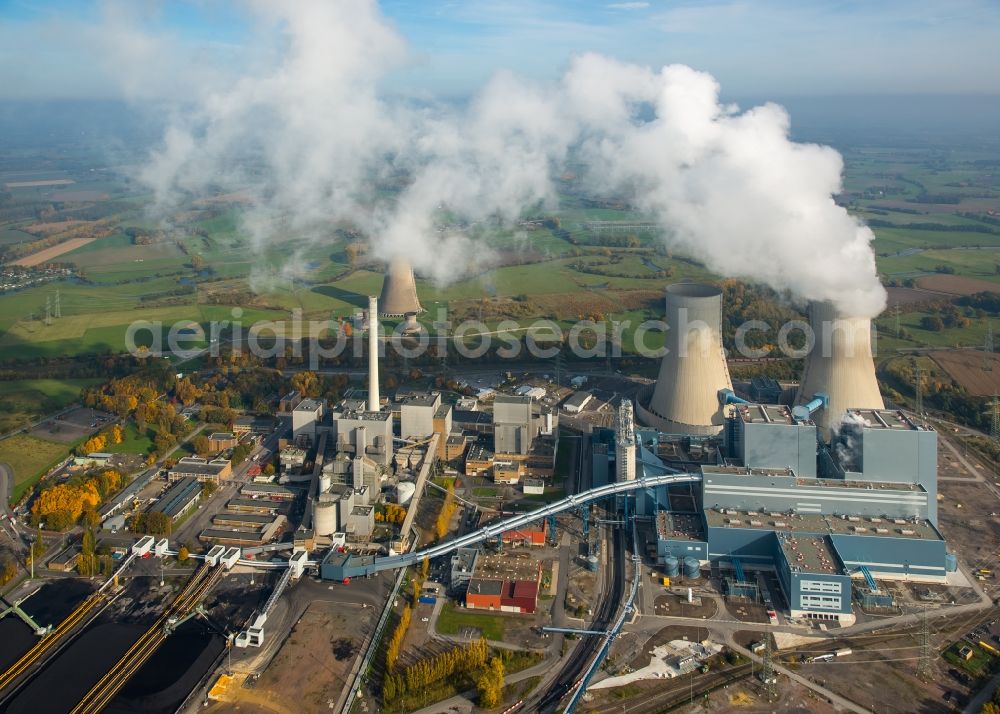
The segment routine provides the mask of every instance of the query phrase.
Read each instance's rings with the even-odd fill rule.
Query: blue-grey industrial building
[[[823,443],[810,414],[781,405],[750,404],[735,400],[727,406],[727,419],[716,450],[701,442],[693,449],[690,435],[666,435],[647,429],[637,428],[637,467],[641,475],[655,475],[676,469],[701,471],[702,482],[690,485],[688,494],[673,487],[638,493],[635,513],[655,519],[658,557],[663,564],[691,558],[740,574],[729,581],[750,581],[743,569],[766,569],[775,571],[789,611],[795,617],[853,622],[852,592],[877,589],[877,579],[943,582],[955,564],[937,527],[937,433],[899,411],[883,409],[851,410],[830,444]],[[591,447],[594,486],[614,478],[615,440],[612,429],[596,429]]]

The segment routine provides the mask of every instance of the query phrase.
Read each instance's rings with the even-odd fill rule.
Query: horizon
[[[983,69],[1000,64],[1000,53],[994,40],[1000,25],[1000,8],[993,3],[970,0],[944,10],[933,4],[890,2],[872,8],[862,4],[793,3],[777,0],[700,4],[684,2],[535,2],[512,0],[500,3],[406,2],[357,0],[358,8],[372,6],[404,40],[383,83],[386,92],[422,98],[457,98],[471,95],[500,70],[541,83],[554,82],[574,56],[593,51],[644,67],[683,63],[714,75],[729,94],[743,96],[1000,95],[1000,77]],[[113,0],[59,0],[40,5],[19,0],[0,5],[0,58],[0,99],[181,98],[208,80],[222,79],[281,52],[288,28],[268,6],[230,2],[124,3]],[[137,68],[137,63],[155,56],[156,67]]]

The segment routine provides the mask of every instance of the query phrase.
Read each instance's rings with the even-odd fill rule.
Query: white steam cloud
[[[329,242],[334,221],[349,221],[367,231],[380,258],[406,252],[418,271],[446,282],[489,259],[490,246],[439,224],[442,210],[468,221],[513,220],[534,205],[558,206],[553,177],[561,174],[571,150],[584,160],[588,187],[626,197],[661,223],[670,245],[701,260],[718,274],[761,281],[805,300],[831,300],[843,314],[870,317],[884,309],[885,293],[877,278],[870,231],[832,201],[841,188],[842,159],[832,148],[790,141],[788,115],[771,103],[742,112],[719,102],[719,87],[710,75],[676,64],[657,71],[590,54],[576,58],[557,84],[533,84],[500,72],[465,108],[456,108],[389,98],[378,89],[383,79],[408,59],[405,43],[370,0],[308,1],[252,4],[258,23],[284,32],[282,47],[269,62],[249,61],[246,75],[198,95],[195,109],[179,112],[142,175],[164,208],[190,193],[212,187],[251,194],[255,202],[246,224],[260,244],[291,231]],[[390,200],[377,200],[366,187],[396,179],[404,188]]]

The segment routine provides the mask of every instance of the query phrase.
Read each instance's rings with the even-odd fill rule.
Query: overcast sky
[[[386,90],[408,94],[460,97],[471,93],[499,68],[542,81],[557,77],[575,53],[595,51],[627,61],[656,66],[680,62],[714,74],[728,97],[858,94],[1000,94],[1000,4],[994,0],[909,0],[813,2],[797,0],[679,2],[668,0],[383,0],[379,7],[406,40],[406,55],[385,80]],[[196,83],[225,76],[282,50],[282,30],[260,19],[269,1],[175,0],[168,2],[69,0],[0,0],[0,98],[180,98]]]

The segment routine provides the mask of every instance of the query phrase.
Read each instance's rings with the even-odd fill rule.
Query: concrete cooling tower
[[[840,316],[831,303],[812,303],[809,309],[810,323],[815,336],[815,343],[806,361],[801,383],[795,401],[796,405],[805,405],[817,395],[825,395],[826,406],[813,413],[813,418],[820,428],[824,440],[829,438],[831,429],[837,426],[848,409],[855,408],[883,409],[884,405],[876,378],[871,346],[871,323],[870,319]]]
[[[720,390],[732,390],[732,384],[722,345],[721,330],[721,290],[711,285],[692,283],[679,283],[666,287],[667,352],[662,360],[656,384],[648,401],[637,404],[640,422],[665,432],[710,435],[720,432],[724,423],[723,409],[719,397]]]
[[[384,318],[396,318],[403,317],[408,313],[421,313],[422,309],[417,294],[413,269],[408,259],[403,256],[396,256],[390,262],[384,280],[381,294],[378,300],[381,311],[379,315]]]

